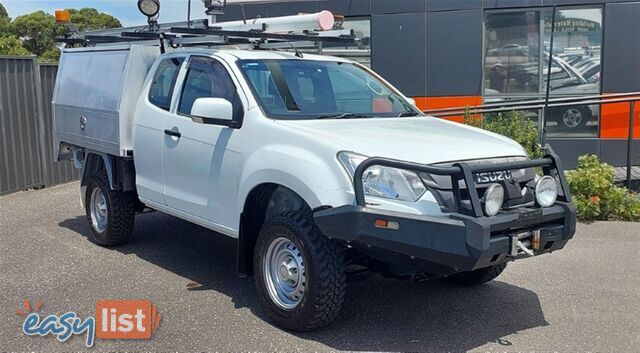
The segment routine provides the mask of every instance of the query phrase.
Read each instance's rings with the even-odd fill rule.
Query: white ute
[[[347,267],[363,266],[388,275],[416,278],[446,277],[458,283],[477,284],[492,280],[513,260],[561,249],[575,232],[575,213],[559,161],[549,148],[544,158],[530,161],[522,147],[510,139],[464,125],[425,116],[408,98],[371,70],[345,59],[297,53],[250,50],[181,49],[161,54],[156,46],[121,45],[63,50],[54,97],[54,139],[58,159],[73,159],[82,172],[82,199],[92,231],[88,239],[101,246],[119,246],[132,238],[136,213],[149,209],[161,211],[238,239],[238,274],[254,276],[260,300],[276,324],[290,330],[311,330],[328,324],[338,315],[345,293]]]

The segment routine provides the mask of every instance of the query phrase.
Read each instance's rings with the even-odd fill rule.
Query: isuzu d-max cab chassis
[[[237,239],[237,271],[242,276],[254,275],[260,300],[275,323],[290,330],[309,330],[328,324],[338,315],[345,294],[346,266],[365,266],[384,274],[415,278],[445,277],[460,284],[479,284],[496,278],[510,261],[562,249],[575,232],[575,212],[559,159],[547,145],[544,158],[531,161],[521,146],[508,138],[464,125],[426,116],[404,95],[370,69],[345,59],[286,52],[199,49],[180,50],[160,55],[155,47],[129,45],[65,50],[62,55],[54,97],[54,137],[59,159],[73,159],[82,170],[81,194],[91,228],[90,240],[101,246],[117,246],[132,238],[136,213],[149,209],[161,211]]]

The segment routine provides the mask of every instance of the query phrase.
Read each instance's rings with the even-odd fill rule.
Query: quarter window
[[[149,101],[156,106],[162,109],[169,111],[174,88],[179,71],[180,68],[184,59],[182,58],[170,58],[162,61],[159,65],[154,76],[149,95]]]

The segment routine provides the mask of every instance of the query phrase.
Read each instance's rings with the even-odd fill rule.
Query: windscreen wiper
[[[322,116],[318,116],[316,119],[354,119],[371,118],[371,116],[367,115],[358,114],[350,113],[344,113],[342,114],[326,115]]]
[[[398,117],[413,117],[421,115],[421,113],[417,112],[403,112],[398,115]]]

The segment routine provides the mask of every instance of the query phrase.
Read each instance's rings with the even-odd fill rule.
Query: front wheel
[[[288,212],[267,221],[260,232],[254,252],[254,270],[259,299],[273,321],[278,325],[286,329],[296,331],[308,331],[328,325],[337,317],[342,306],[346,288],[346,279],[341,247],[322,234],[310,217],[297,212]]]
[[[135,207],[136,205],[134,193],[115,190],[110,189],[108,177],[105,171],[99,171],[92,175],[89,180],[87,187],[86,198],[86,215],[92,230],[91,234],[89,234],[89,240],[101,246],[107,247],[121,245],[127,242],[132,236],[135,219]]]
[[[497,265],[472,271],[463,272],[459,273],[446,277],[447,281],[460,285],[469,286],[479,285],[493,280],[499,276],[503,272],[507,265],[507,263],[503,263],[498,265]]]

